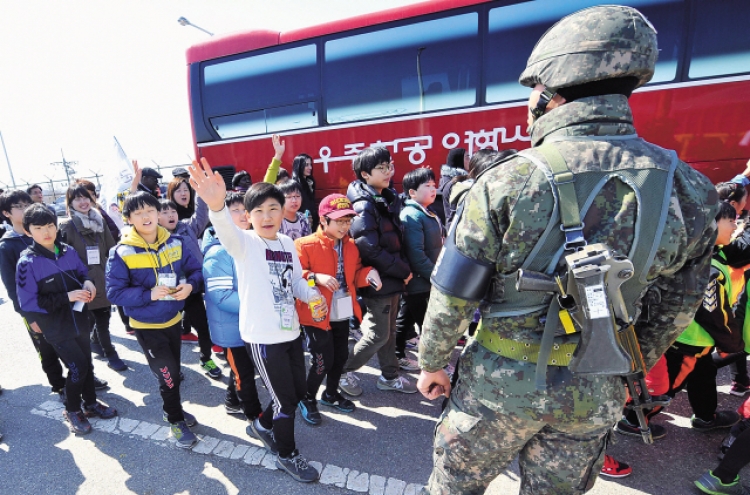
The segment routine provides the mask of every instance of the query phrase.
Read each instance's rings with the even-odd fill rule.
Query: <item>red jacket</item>
[[[300,262],[303,270],[303,277],[307,278],[310,272],[325,274],[335,277],[338,263],[338,255],[334,246],[334,240],[326,236],[319,228],[314,234],[295,240],[295,244]],[[362,316],[360,307],[356,300],[356,288],[368,286],[366,278],[372,267],[363,267],[359,253],[354,241],[347,235],[342,240],[343,245],[344,269],[346,283],[352,298],[352,303],[355,316],[361,320]],[[327,330],[330,329],[329,318],[327,313],[325,320],[318,322],[313,321],[309,307],[307,303],[297,300],[296,307],[300,324],[307,326],[313,326]],[[333,293],[325,287],[316,285],[325,298],[329,308],[331,307]]]

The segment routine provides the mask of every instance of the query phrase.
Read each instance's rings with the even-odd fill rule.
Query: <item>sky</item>
[[[65,178],[62,167],[49,165],[63,160],[76,161],[76,176],[104,175],[114,159],[114,136],[118,139],[129,159],[138,159],[140,166],[169,166],[188,163],[193,153],[188,104],[185,51],[189,46],[207,40],[208,34],[189,26],[181,26],[176,20],[181,17],[215,34],[257,29],[288,30],[418,2],[414,0],[210,0],[132,0],[84,1],[0,0],[0,129],[8,157],[0,151],[0,189],[10,185],[9,161],[17,185]]]

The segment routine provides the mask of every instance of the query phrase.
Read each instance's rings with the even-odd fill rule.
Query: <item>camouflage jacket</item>
[[[680,161],[676,170],[665,228],[648,275],[648,304],[636,328],[647,365],[652,366],[691,320],[700,302],[708,277],[715,232],[716,192],[707,178]],[[550,222],[555,200],[544,172],[527,158],[517,156],[480,176],[467,195],[464,214],[456,228],[456,245],[460,252],[474,259],[495,264],[497,270],[485,301],[491,304],[503,302],[501,278],[517,272]],[[572,172],[651,168],[673,158],[667,151],[639,139],[617,140],[612,137],[635,135],[630,107],[625,96],[610,95],[580,99],[557,108],[538,119],[531,131],[532,147],[539,146],[545,140],[587,135],[588,141],[562,140],[555,144]],[[610,180],[595,198],[584,219],[584,234],[589,243],[603,242],[620,253],[628,253],[633,242],[638,211],[634,190],[619,180]],[[433,287],[420,342],[420,367],[427,371],[437,371],[447,363],[458,336],[466,329],[478,304],[446,295]],[[503,338],[530,343],[540,343],[543,327],[539,317],[547,316],[544,309],[517,317],[483,318],[482,326]],[[576,342],[579,335],[556,337],[555,343]],[[656,221],[656,212],[646,212],[645,221]],[[531,153],[544,162],[543,156],[532,148]]]

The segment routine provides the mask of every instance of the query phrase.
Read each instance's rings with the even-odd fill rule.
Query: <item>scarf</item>
[[[80,220],[83,227],[97,233],[103,232],[104,228],[103,217],[93,206],[86,215],[71,208],[71,213],[73,214],[73,218],[77,218]]]

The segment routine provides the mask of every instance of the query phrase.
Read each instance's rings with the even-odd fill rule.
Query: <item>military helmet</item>
[[[530,87],[540,84],[555,89],[608,79],[631,76],[638,79],[637,87],[644,85],[652,78],[658,54],[656,32],[652,24],[637,10],[630,7],[614,5],[606,5],[584,9],[565,17],[548,29],[535,46],[519,79],[522,85]]]

